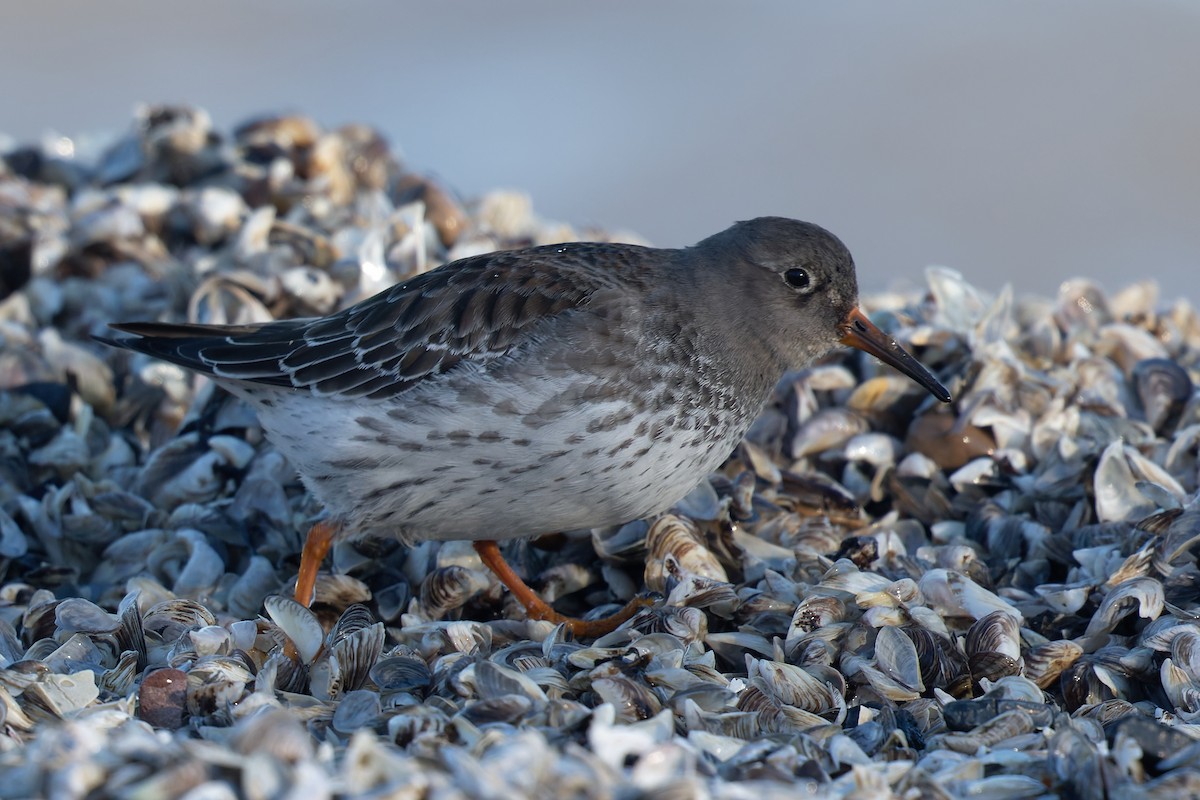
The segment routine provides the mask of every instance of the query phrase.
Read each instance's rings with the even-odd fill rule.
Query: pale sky
[[[1112,291],[1140,278],[1156,278],[1167,296],[1200,297],[1200,100],[1200,3],[1164,0],[1006,0],[1002,2],[851,0],[836,3],[616,2],[596,3],[458,1],[325,3],[305,0],[171,4],[125,0],[102,3],[75,1],[8,4],[0,31],[0,131],[25,142],[46,132],[114,134],[128,126],[134,103],[172,101],[204,105],[224,129],[254,113],[303,111],[329,127],[356,120],[383,129],[415,170],[436,173],[466,196],[499,186],[527,190],[541,215],[575,224],[635,231],[658,245],[676,246],[694,242],[736,220],[770,213],[812,220],[841,235],[855,254],[864,291],[922,284],[926,264],[950,265],[987,290],[1011,280],[1017,293],[1052,294],[1066,277],[1088,275]]]

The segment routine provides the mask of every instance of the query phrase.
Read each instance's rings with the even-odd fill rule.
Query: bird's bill
[[[893,339],[872,323],[860,309],[854,307],[840,327],[843,336],[839,341],[845,345],[859,349],[877,358],[908,376],[942,402],[950,402],[951,395],[915,358],[906,351]]]

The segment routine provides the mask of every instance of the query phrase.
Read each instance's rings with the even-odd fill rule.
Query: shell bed
[[[508,557],[563,612],[600,614],[648,587],[665,599],[600,641],[574,642],[560,627],[525,620],[466,543],[341,542],[308,610],[288,599],[305,530],[320,512],[245,406],[182,369],[95,343],[110,321],[141,319],[233,323],[325,314],[423,269],[492,249],[614,236],[541,220],[523,195],[501,191],[464,203],[438,182],[407,170],[375,131],[357,124],[328,132],[304,117],[263,117],[226,134],[195,107],[145,107],[128,133],[92,160],[64,157],[60,141],[9,150],[0,166],[0,795],[16,798],[664,798],[1128,798],[1200,796],[1200,599],[1198,482],[1200,317],[1186,299],[1161,299],[1150,281],[1107,295],[1085,280],[1067,282],[1056,299],[987,296],[951,270],[929,269],[925,292],[865,297],[872,318],[927,364],[956,396],[948,409],[862,354],[846,353],[782,380],[770,405],[731,458],[665,517],[608,528],[509,544]]]

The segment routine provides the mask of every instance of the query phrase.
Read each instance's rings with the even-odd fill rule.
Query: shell
[[[646,552],[645,585],[651,590],[660,592],[667,591],[667,578],[664,561],[668,555],[675,560],[678,569],[701,577],[723,582],[728,582],[727,574],[717,558],[708,548],[696,525],[685,519],[672,515],[665,515],[652,524],[646,536]]]
[[[423,614],[432,619],[441,618],[451,611],[459,609],[478,594],[488,588],[491,582],[485,573],[456,565],[439,568],[429,574],[421,584],[420,591],[420,601]]]
[[[1067,640],[1050,641],[1031,649],[1025,657],[1025,676],[1034,681],[1044,690],[1053,686],[1059,675],[1083,655],[1083,647],[1073,641]]]

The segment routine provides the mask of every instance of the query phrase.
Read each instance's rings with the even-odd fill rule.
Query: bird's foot
[[[549,621],[556,624],[565,624],[576,638],[597,638],[610,632],[632,617],[640,610],[655,603],[653,596],[638,596],[631,600],[621,609],[612,615],[596,620],[585,620],[559,614],[520,578],[512,569],[501,554],[497,542],[493,540],[478,540],[472,544],[484,563],[510,591],[523,606],[531,619]]]

